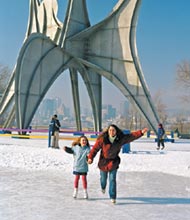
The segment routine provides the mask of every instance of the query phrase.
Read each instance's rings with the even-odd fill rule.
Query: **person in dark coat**
[[[161,123],[158,125],[158,129],[157,133],[158,131],[157,138],[157,150],[161,149],[160,148],[160,144],[162,146],[161,150],[163,150],[165,147],[164,141],[165,131],[162,124]]]
[[[129,134],[124,134],[123,131],[113,124],[111,124],[103,133],[99,135],[97,139],[88,156],[88,163],[91,164],[98,151],[100,151],[100,155],[99,159],[98,166],[100,170],[100,181],[102,192],[105,193],[107,182],[107,178],[109,174],[109,196],[111,200],[112,203],[116,203],[116,195],[117,197],[116,188],[116,178],[118,167],[119,169],[120,159],[119,154],[121,149],[124,144],[134,141],[134,140],[139,138],[144,135],[144,133],[148,131],[148,129],[146,128],[132,132]]]
[[[53,139],[52,137],[52,143],[51,147],[54,148],[60,149],[59,148],[59,133],[61,125],[58,119],[57,114],[55,114],[52,118],[51,122],[50,122]]]

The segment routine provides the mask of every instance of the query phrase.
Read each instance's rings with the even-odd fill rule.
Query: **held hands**
[[[92,159],[88,159],[87,162],[88,164],[92,164],[93,160],[92,162]]]
[[[144,135],[148,130],[148,128],[145,128],[141,130],[142,134]]]

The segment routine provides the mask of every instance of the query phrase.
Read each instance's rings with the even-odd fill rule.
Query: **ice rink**
[[[72,155],[65,153],[62,149],[58,150],[47,147],[47,140],[25,140],[0,137],[0,220],[49,220],[72,219],[113,220],[111,219],[126,220],[189,220],[190,212],[190,142],[178,140],[174,143],[166,143],[166,148],[162,151],[157,151],[155,140],[143,139],[130,143],[131,151],[129,154],[120,153],[121,162],[117,178],[117,201],[115,205],[110,202],[108,193],[102,194],[100,190],[99,179],[99,171],[97,167],[98,154],[92,165],[89,165],[88,182],[88,188],[89,200],[83,199],[82,187],[80,184],[78,199],[72,199],[73,185],[73,178],[72,170],[73,160]],[[71,142],[61,140],[60,143],[61,148],[65,145],[69,146]]]

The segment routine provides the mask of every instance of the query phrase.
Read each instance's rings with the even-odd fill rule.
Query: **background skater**
[[[158,129],[157,142],[157,150],[161,149],[160,148],[160,144],[162,146],[161,150],[163,150],[165,148],[164,139],[165,135],[165,131],[162,124],[161,123],[158,125]]]
[[[61,125],[58,119],[57,114],[55,114],[52,118],[51,122],[50,123],[51,128],[52,132],[52,142],[51,147],[54,148],[59,149],[59,133]]]

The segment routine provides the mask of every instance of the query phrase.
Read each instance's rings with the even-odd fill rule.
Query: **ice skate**
[[[101,189],[101,191],[104,195],[106,190],[105,189]]]
[[[76,187],[73,192],[73,198],[77,198],[78,190]]]
[[[111,199],[111,202],[114,204],[116,204],[116,200],[115,199]]]
[[[88,199],[88,195],[87,190],[84,190],[84,199]]]

